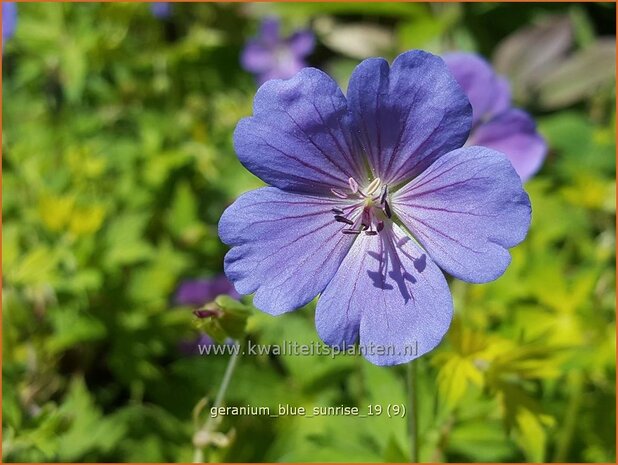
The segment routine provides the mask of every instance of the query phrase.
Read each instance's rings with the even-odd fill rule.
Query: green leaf
[[[82,48],[80,43],[73,38],[67,37],[63,40],[60,57],[61,77],[65,87],[67,98],[72,102],[76,102],[81,98],[84,88],[87,72],[86,53]]]
[[[103,339],[106,335],[106,328],[100,321],[89,315],[81,314],[80,311],[74,308],[55,308],[50,314],[52,325],[54,329],[53,336],[47,340],[47,349],[52,353],[56,353],[73,347],[82,342],[92,342]]]
[[[514,446],[511,442],[507,440],[507,436],[502,426],[497,421],[479,420],[472,420],[454,426],[448,437],[447,449],[450,454],[455,454],[462,455],[471,460],[477,460],[480,462],[494,462],[513,461],[516,451]]]
[[[194,243],[203,233],[203,227],[198,220],[198,206],[195,194],[192,191],[189,182],[182,182],[177,185],[171,207],[166,217],[167,223],[170,230],[179,237],[189,239]]]
[[[527,460],[531,462],[541,463],[545,461],[545,457],[547,442],[547,435],[538,416],[534,415],[531,411],[524,409],[520,409],[516,415],[516,428],[515,439],[524,452]]]
[[[451,410],[457,407],[466,392],[469,385],[472,382],[478,385],[482,385],[483,381],[483,377],[481,372],[474,364],[472,360],[460,357],[455,355],[448,359],[440,368],[437,379],[438,388],[440,396],[447,410]]]
[[[112,268],[136,263],[142,261],[151,257],[154,253],[153,247],[143,239],[143,235],[148,219],[148,213],[141,213],[133,212],[117,216],[111,224],[106,234],[107,252],[104,259],[107,267]]]
[[[14,269],[7,270],[7,280],[15,285],[27,285],[48,284],[55,281],[55,277],[54,273],[58,260],[58,254],[44,245],[38,245],[20,258]]]
[[[66,398],[59,411],[68,423],[68,428],[58,436],[58,453],[61,461],[82,461],[87,454],[93,452],[104,453],[112,451],[125,434],[127,427],[114,416],[108,416],[104,417],[99,407],[95,405],[94,401],[82,378],[73,378]]]

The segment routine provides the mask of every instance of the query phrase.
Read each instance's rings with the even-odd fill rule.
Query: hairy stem
[[[218,409],[222,404],[237,363],[240,350],[234,350],[228,362],[223,378],[212,407]],[[210,415],[203,426],[196,432],[196,436],[205,435],[212,432],[220,421],[220,417],[218,416],[214,418]],[[195,463],[200,463],[204,462],[204,447],[198,444],[195,447],[193,461]]]

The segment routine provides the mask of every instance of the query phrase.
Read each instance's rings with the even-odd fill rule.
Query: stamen
[[[388,185],[381,186],[381,182],[380,178],[373,179],[365,189],[361,190],[359,184],[354,178],[350,177],[348,180],[350,191],[331,188],[331,192],[336,196],[342,199],[359,199],[358,203],[347,207],[337,208],[331,208],[335,221],[349,226],[345,229],[340,230],[343,234],[354,235],[358,235],[364,233],[368,236],[376,236],[385,228],[384,217],[392,218],[392,212],[387,200],[388,196]],[[353,220],[345,212],[349,209],[353,209]],[[381,210],[382,214],[373,209]]]
[[[387,194],[387,188],[386,184],[383,188],[380,200],[380,203],[383,204],[386,202]]]
[[[365,207],[363,210],[362,215],[361,225],[363,229],[364,230],[369,229],[369,228],[371,224],[371,213],[369,208]]]
[[[347,218],[336,214],[335,219],[338,222],[344,223],[349,225],[353,225],[354,223],[354,222]]]
[[[367,196],[370,196],[376,191],[380,184],[380,180],[381,179],[377,178],[373,180],[367,188],[366,193]]]
[[[390,218],[392,217],[392,213],[389,205],[387,201],[385,201],[384,204],[384,208],[385,214],[386,214],[388,218]]]
[[[352,193],[356,194],[358,191],[359,190],[359,186],[357,182],[354,178],[350,177],[348,181],[349,183],[350,188],[352,192]]]

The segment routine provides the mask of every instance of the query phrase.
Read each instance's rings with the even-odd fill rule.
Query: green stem
[[[238,357],[241,350],[233,351],[233,352],[228,362],[225,373],[214,403],[214,407],[220,407],[223,402],[224,397],[230,382],[237,363]]]
[[[218,409],[222,404],[237,363],[240,351],[241,350],[234,350],[228,362],[223,378],[212,407]],[[198,435],[201,433],[208,433],[212,432],[220,421],[220,416],[215,417],[209,416],[204,426],[195,434]],[[204,463],[204,452],[203,447],[196,445],[195,447],[193,461],[195,463]]]
[[[413,360],[407,364],[407,380],[408,402],[408,410],[407,414],[408,418],[408,426],[410,441],[410,461],[413,463],[418,463],[418,417],[417,384],[417,362]]]

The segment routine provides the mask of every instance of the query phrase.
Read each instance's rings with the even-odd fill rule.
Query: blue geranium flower
[[[358,342],[366,358],[377,365],[404,363],[433,349],[445,335],[452,318],[452,298],[442,270],[462,280],[481,284],[498,278],[510,263],[509,249],[524,240],[530,221],[530,203],[518,175],[504,154],[484,147],[464,147],[472,124],[472,111],[469,101],[441,58],[422,51],[410,51],[399,56],[390,67],[384,59],[374,58],[363,61],[352,74],[346,98],[329,75],[308,67],[289,80],[272,80],[260,87],[254,100],[254,115],[239,121],[233,138],[240,162],[271,186],[245,193],[224,212],[219,224],[220,238],[232,248],[225,257],[225,272],[241,294],[255,293],[254,306],[270,314],[277,315],[302,307],[321,293],[316,310],[316,329],[326,344],[341,346]]]
[[[13,2],[2,2],[2,33],[3,49],[5,42],[9,39],[14,35],[17,22],[17,5]]]
[[[283,79],[291,77],[306,66],[305,58],[313,51],[315,44],[315,37],[310,31],[304,30],[296,32],[288,38],[282,38],[280,34],[280,25],[278,20],[274,18],[267,18],[262,21],[259,34],[248,42],[241,56],[241,64],[245,70],[255,75],[259,85],[270,79]]]
[[[506,79],[496,74],[490,65],[482,57],[469,53],[456,52],[447,54],[443,57],[453,75],[469,98],[473,109],[473,127],[468,144],[489,147],[504,153],[509,159],[524,182],[540,169],[547,152],[546,142],[537,131],[535,122],[530,115],[520,109],[512,108],[510,87]]]
[[[171,6],[170,2],[153,2],[150,4],[150,8],[153,15],[154,16],[159,19],[164,19],[168,18],[171,14]]]

